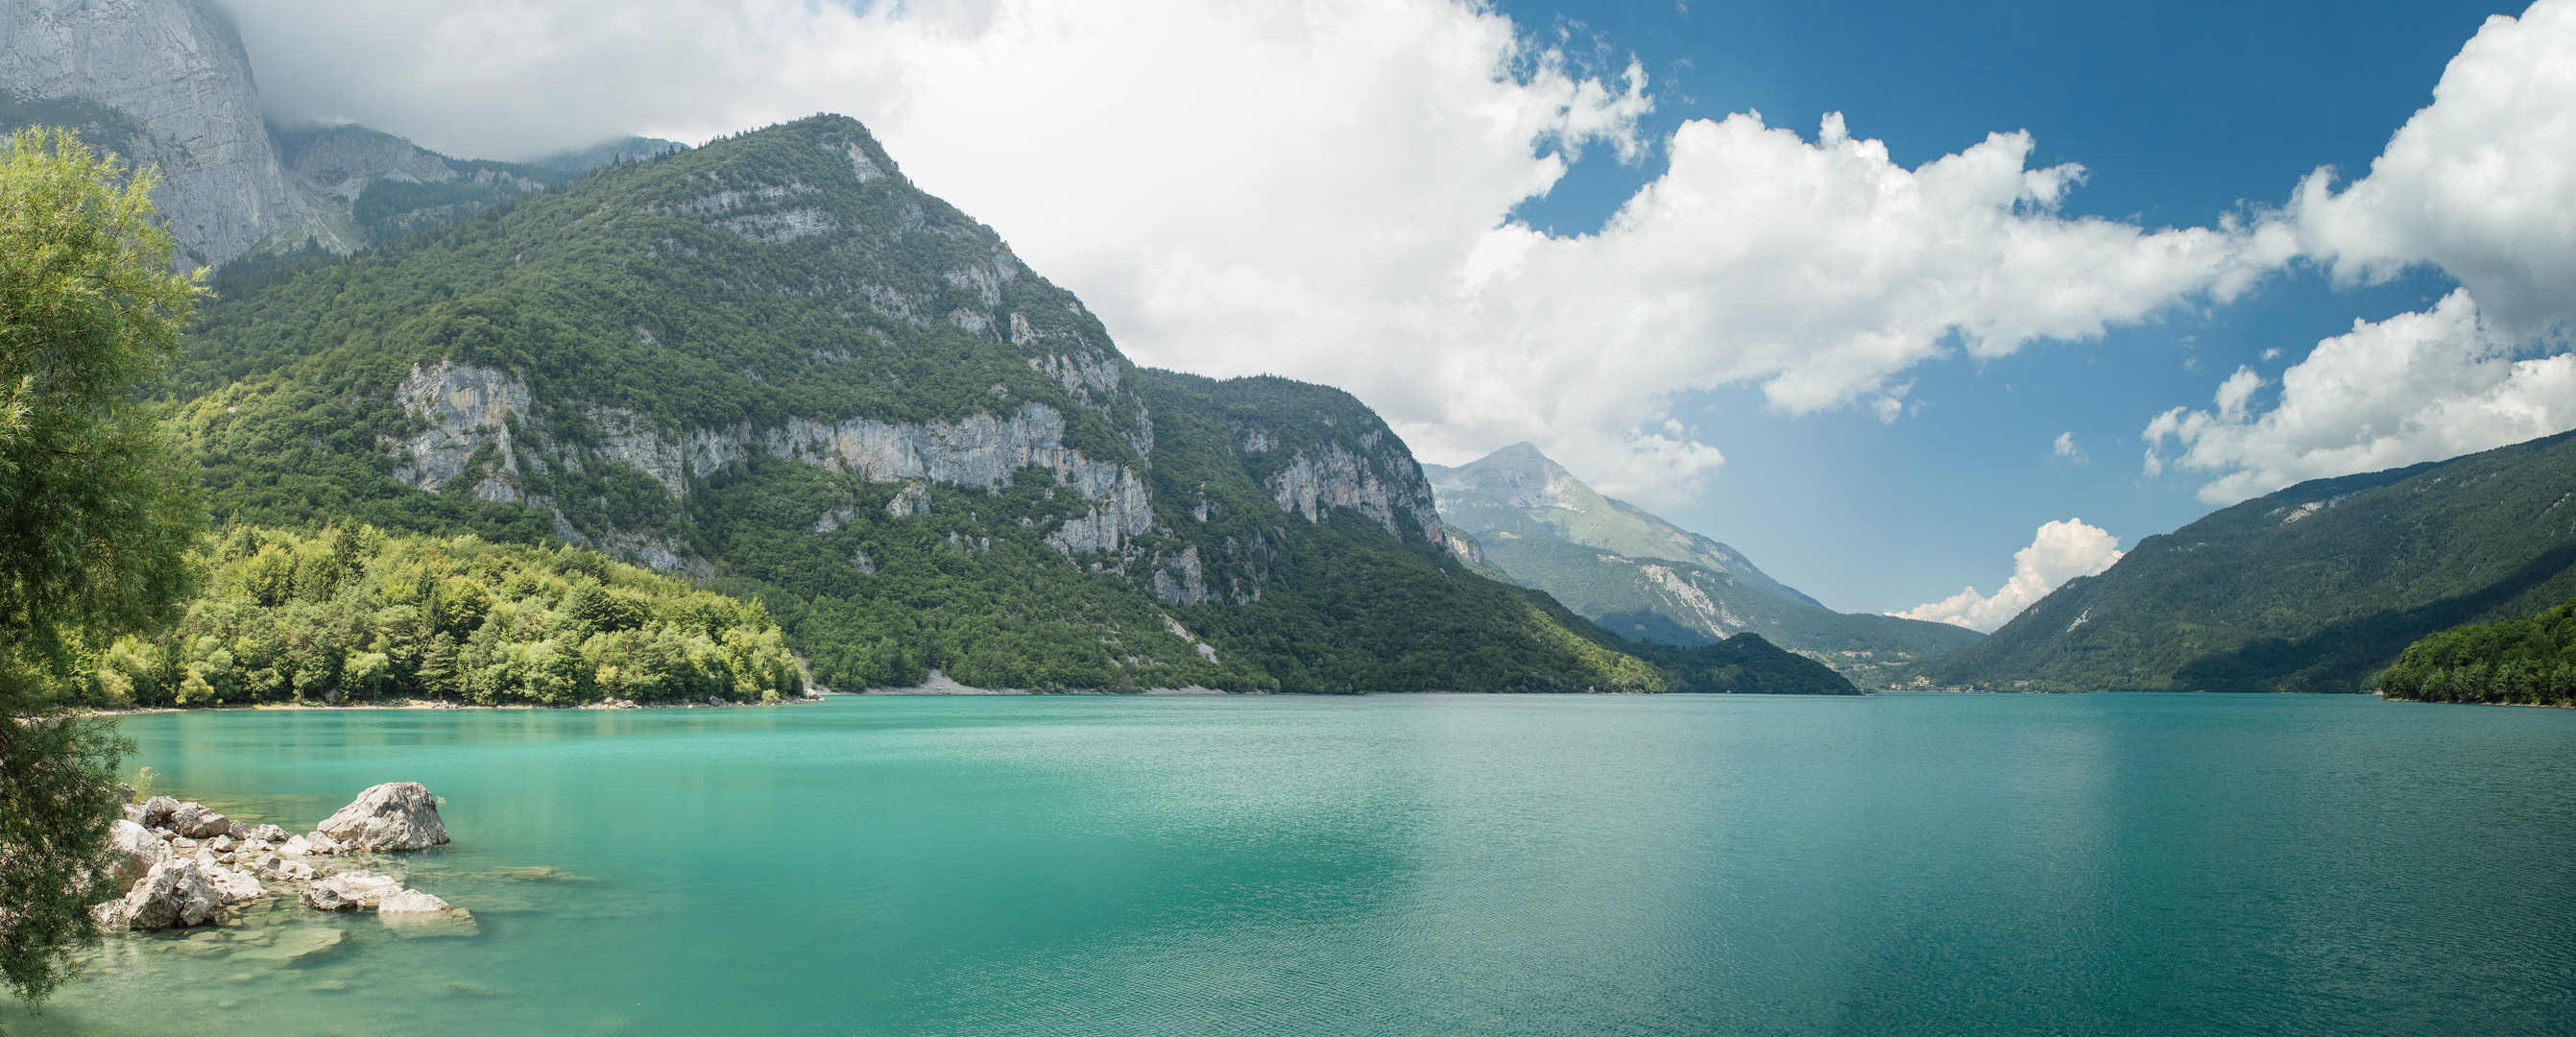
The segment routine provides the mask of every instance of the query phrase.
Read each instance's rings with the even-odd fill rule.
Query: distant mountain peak
[[[1751,631],[1847,672],[1877,677],[1911,677],[1905,667],[1972,643],[1977,635],[1909,620],[1839,614],[1762,572],[1731,547],[1687,530],[1634,505],[1603,496],[1526,441],[1454,468],[1425,465],[1444,520],[1481,544],[1481,559],[1520,583],[1550,593],[1578,613],[1628,635],[1688,646]]]
[[[1603,498],[1527,441],[1500,448],[1482,459],[1454,468],[1426,466],[1436,490],[1482,495],[1513,508],[1547,508],[1581,512],[1600,508]]]

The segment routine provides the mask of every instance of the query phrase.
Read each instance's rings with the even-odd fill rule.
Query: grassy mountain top
[[[2445,461],[2305,483],[2213,513],[2171,534],[2145,538],[2108,572],[2070,581],[1975,647],[1942,664],[1947,679],[1962,681],[2025,679],[2064,689],[2361,692],[2419,637],[2466,623],[2530,615],[2576,595],[2576,434],[2564,434]]]

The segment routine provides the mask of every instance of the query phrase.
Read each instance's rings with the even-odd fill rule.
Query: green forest
[[[2576,595],[2576,434],[2562,434],[2444,461],[2304,483],[2212,513],[2170,534],[2145,537],[2106,573],[2071,580],[1980,643],[1934,665],[1935,679],[1963,683],[2028,679],[2050,690],[2262,691],[2365,693],[2408,645],[2441,630],[2539,613]]]
[[[417,536],[549,552],[566,543],[682,570],[706,590],[760,605],[824,687],[912,687],[934,670],[975,687],[1107,691],[1195,685],[1232,691],[1850,691],[1848,682],[1803,658],[1746,646],[1689,658],[1622,640],[1539,594],[1471,573],[1404,513],[1374,519],[1347,505],[1309,516],[1283,509],[1274,483],[1330,457],[1400,496],[1421,478],[1404,446],[1369,408],[1339,390],[1274,378],[1216,380],[1134,367],[1076,298],[1023,267],[991,230],[910,184],[864,127],[819,116],[644,162],[612,165],[571,183],[347,257],[319,256],[217,273],[175,375],[157,395],[204,476],[212,512],[280,536],[365,524],[402,544]],[[915,444],[1045,427],[1021,468],[973,476],[871,478],[839,454],[759,445],[783,427],[837,428],[859,416]],[[437,429],[399,387],[444,363],[507,381],[526,398],[493,427]],[[567,589],[487,590],[518,608],[496,639],[564,655],[590,643],[550,629]],[[1126,472],[1151,503],[1113,542],[1065,540],[1075,523],[1097,522],[1107,499],[1070,481],[1072,471]],[[389,448],[424,435],[471,439],[472,455],[433,488]],[[452,696],[611,695],[593,682],[464,684]],[[426,687],[386,651],[390,687]],[[165,648],[155,681],[185,669]],[[282,671],[258,695],[293,694]]]
[[[2576,706],[2576,601],[2570,601],[2535,616],[2465,626],[2430,635],[2407,648],[2381,678],[2381,693],[2389,698],[2434,702]]]
[[[125,636],[96,654],[88,691],[102,707],[441,701],[460,704],[565,706],[597,702],[770,701],[801,696],[804,683],[779,627],[761,608],[577,548],[540,549],[494,544],[473,536],[393,535],[350,523],[307,534],[238,524],[225,530],[205,559],[205,589],[173,627],[151,636]]]

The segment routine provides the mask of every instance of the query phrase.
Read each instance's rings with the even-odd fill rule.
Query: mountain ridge
[[[2408,645],[2429,634],[2460,625],[2532,615],[2576,596],[2576,433],[2566,433],[2441,461],[2306,482],[2217,511],[2168,534],[2144,538],[2108,571],[2062,585],[1973,648],[1941,663],[1939,673],[1953,682],[2023,680],[2063,690],[2285,691],[2364,692]]]
[[[1472,534],[1481,558],[1525,586],[1546,590],[1576,612],[1627,636],[1690,647],[1752,630],[1860,680],[1910,679],[1918,662],[1939,657],[1978,640],[1974,631],[1894,617],[1840,614],[1772,578],[1728,545],[1680,528],[1637,506],[1601,495],[1525,441],[1459,467],[1426,466],[1448,524]]]
[[[1851,690],[1828,670],[1757,643],[1693,654],[1625,643],[1542,595],[1484,580],[1454,562],[1429,484],[1399,437],[1347,392],[1275,378],[1212,380],[1133,366],[1079,300],[1023,266],[996,233],[913,185],[862,125],[821,115],[641,163],[627,163],[350,256],[320,256],[220,283],[171,390],[176,422],[205,462],[217,513],[288,526],[353,517],[389,529],[589,545],[765,604],[797,638],[823,684],[852,688],[917,686],[931,668],[973,686],[1054,689],[1201,685],[1232,690]]]

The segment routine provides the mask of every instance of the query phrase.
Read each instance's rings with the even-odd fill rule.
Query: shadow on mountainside
[[[2403,610],[2389,609],[2337,622],[2306,637],[2260,639],[2192,661],[2176,670],[2172,685],[2176,690],[2226,692],[2302,692],[2363,693],[2369,676],[2393,663],[2408,646],[2428,634],[2491,617],[2490,611],[2551,583],[2576,584],[2576,545],[2565,545],[2542,555],[2509,576],[2476,591]],[[2560,587],[2559,599],[2576,588]]]

